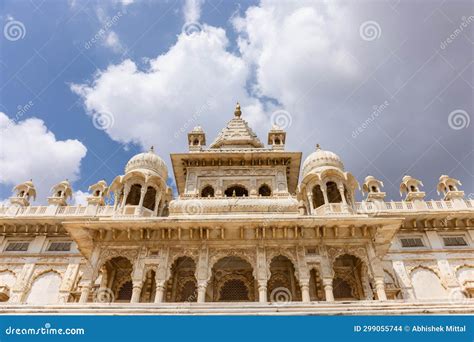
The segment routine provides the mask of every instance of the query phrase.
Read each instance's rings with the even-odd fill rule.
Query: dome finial
[[[321,149],[320,144],[316,144],[316,150],[320,150]]]
[[[153,144],[150,148],[149,152],[155,153],[154,152],[154,148]]]
[[[237,102],[236,107],[234,113],[234,114],[236,117],[240,117],[242,113],[241,114],[241,110],[239,102]]]

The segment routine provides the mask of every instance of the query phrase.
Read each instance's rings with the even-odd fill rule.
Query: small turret
[[[437,186],[437,194],[443,193],[444,197],[443,200],[447,201],[452,200],[459,199],[459,200],[463,199],[464,195],[464,191],[459,190],[458,186],[462,185],[460,181],[456,179],[452,178],[447,175],[443,175],[439,177],[439,182]]]
[[[201,151],[202,147],[206,145],[206,140],[205,133],[202,128],[201,126],[197,126],[189,133],[188,134],[188,139],[189,151]]]
[[[9,198],[12,205],[25,206],[29,206],[30,204],[30,200],[31,198],[36,199],[36,190],[32,180],[25,182],[18,185],[13,188],[13,196]]]
[[[51,195],[48,199],[48,203],[49,205],[53,205],[66,206],[67,204],[67,200],[68,198],[72,198],[72,192],[73,194],[72,188],[68,180],[66,178],[66,180],[59,183],[52,187],[51,191]]]
[[[102,180],[90,186],[89,189],[91,195],[87,197],[87,201],[89,205],[104,205],[105,203],[105,199],[108,195],[108,188],[107,184],[105,180]]]
[[[420,186],[423,186],[423,183],[419,180],[407,175],[405,175],[402,180],[402,182],[400,185],[400,193],[401,197],[404,193],[406,194],[405,201],[422,201],[425,196],[425,192],[420,191]]]
[[[370,202],[383,201],[386,195],[386,193],[381,191],[381,188],[384,186],[382,181],[379,180],[374,177],[369,175],[365,178],[364,183],[362,187],[362,191],[363,193],[367,193],[367,201]]]
[[[268,134],[268,145],[270,145],[271,146],[273,150],[284,150],[285,146],[286,138],[286,133],[283,129],[276,125],[274,125],[271,129]]]

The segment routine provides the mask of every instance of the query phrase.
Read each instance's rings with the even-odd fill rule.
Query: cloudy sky
[[[220,0],[190,1],[115,0],[111,1],[27,1],[1,0],[0,5],[2,32],[0,41],[0,200],[8,198],[14,185],[32,178],[39,191],[38,203],[44,203],[50,186],[66,178],[73,182],[77,202],[81,202],[89,185],[103,179],[110,183],[115,176],[121,174],[128,159],[153,145],[170,167],[169,153],[187,151],[186,133],[198,124],[204,128],[209,144],[232,117],[235,103],[241,102],[244,117],[265,143],[268,130],[275,122],[287,128],[287,149],[310,154],[317,143],[341,156],[347,169],[361,182],[370,174],[382,180],[389,199],[400,200],[398,187],[403,176],[409,174],[423,181],[428,199],[438,198],[435,188],[439,176],[444,173],[461,180],[467,196],[474,196],[473,113],[473,77],[474,9],[473,1],[425,1],[391,0],[342,2],[334,1],[224,1]]]

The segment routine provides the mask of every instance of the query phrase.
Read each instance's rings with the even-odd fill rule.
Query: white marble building
[[[200,126],[188,133],[189,151],[171,155],[178,196],[174,198],[171,189],[167,186],[168,170],[166,164],[154,150],[136,155],[126,165],[124,175],[117,176],[110,185],[103,180],[91,186],[87,206],[67,205],[73,191],[68,181],[61,182],[53,188],[47,206],[32,206],[29,201],[37,195],[32,181],[15,186],[10,206],[0,208],[0,296],[2,312],[89,312],[158,313],[162,312],[211,313],[420,313],[473,313],[474,287],[474,201],[465,197],[459,181],[443,174],[438,183],[439,200],[425,200],[421,181],[405,175],[399,188],[404,200],[386,202],[382,181],[368,175],[361,186],[336,154],[319,147],[305,159],[300,170],[302,154],[285,150],[286,132],[276,126],[270,129],[266,147],[242,118],[239,105],[233,117],[211,145],[206,148],[206,134]],[[355,192],[360,190],[367,196],[363,202],[355,202]],[[105,204],[110,195],[114,205]]]

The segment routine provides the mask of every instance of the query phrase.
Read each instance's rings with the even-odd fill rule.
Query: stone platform
[[[378,302],[368,301],[338,302],[334,303],[320,302],[302,303],[298,302],[284,303],[204,303],[200,304],[194,303],[165,303],[157,304],[143,303],[139,304],[119,303],[108,304],[100,303],[53,305],[36,306],[30,305],[0,305],[0,314],[39,315],[425,315],[429,314],[436,315],[474,315],[474,299],[459,302],[439,301],[419,301],[415,302],[397,301]]]

